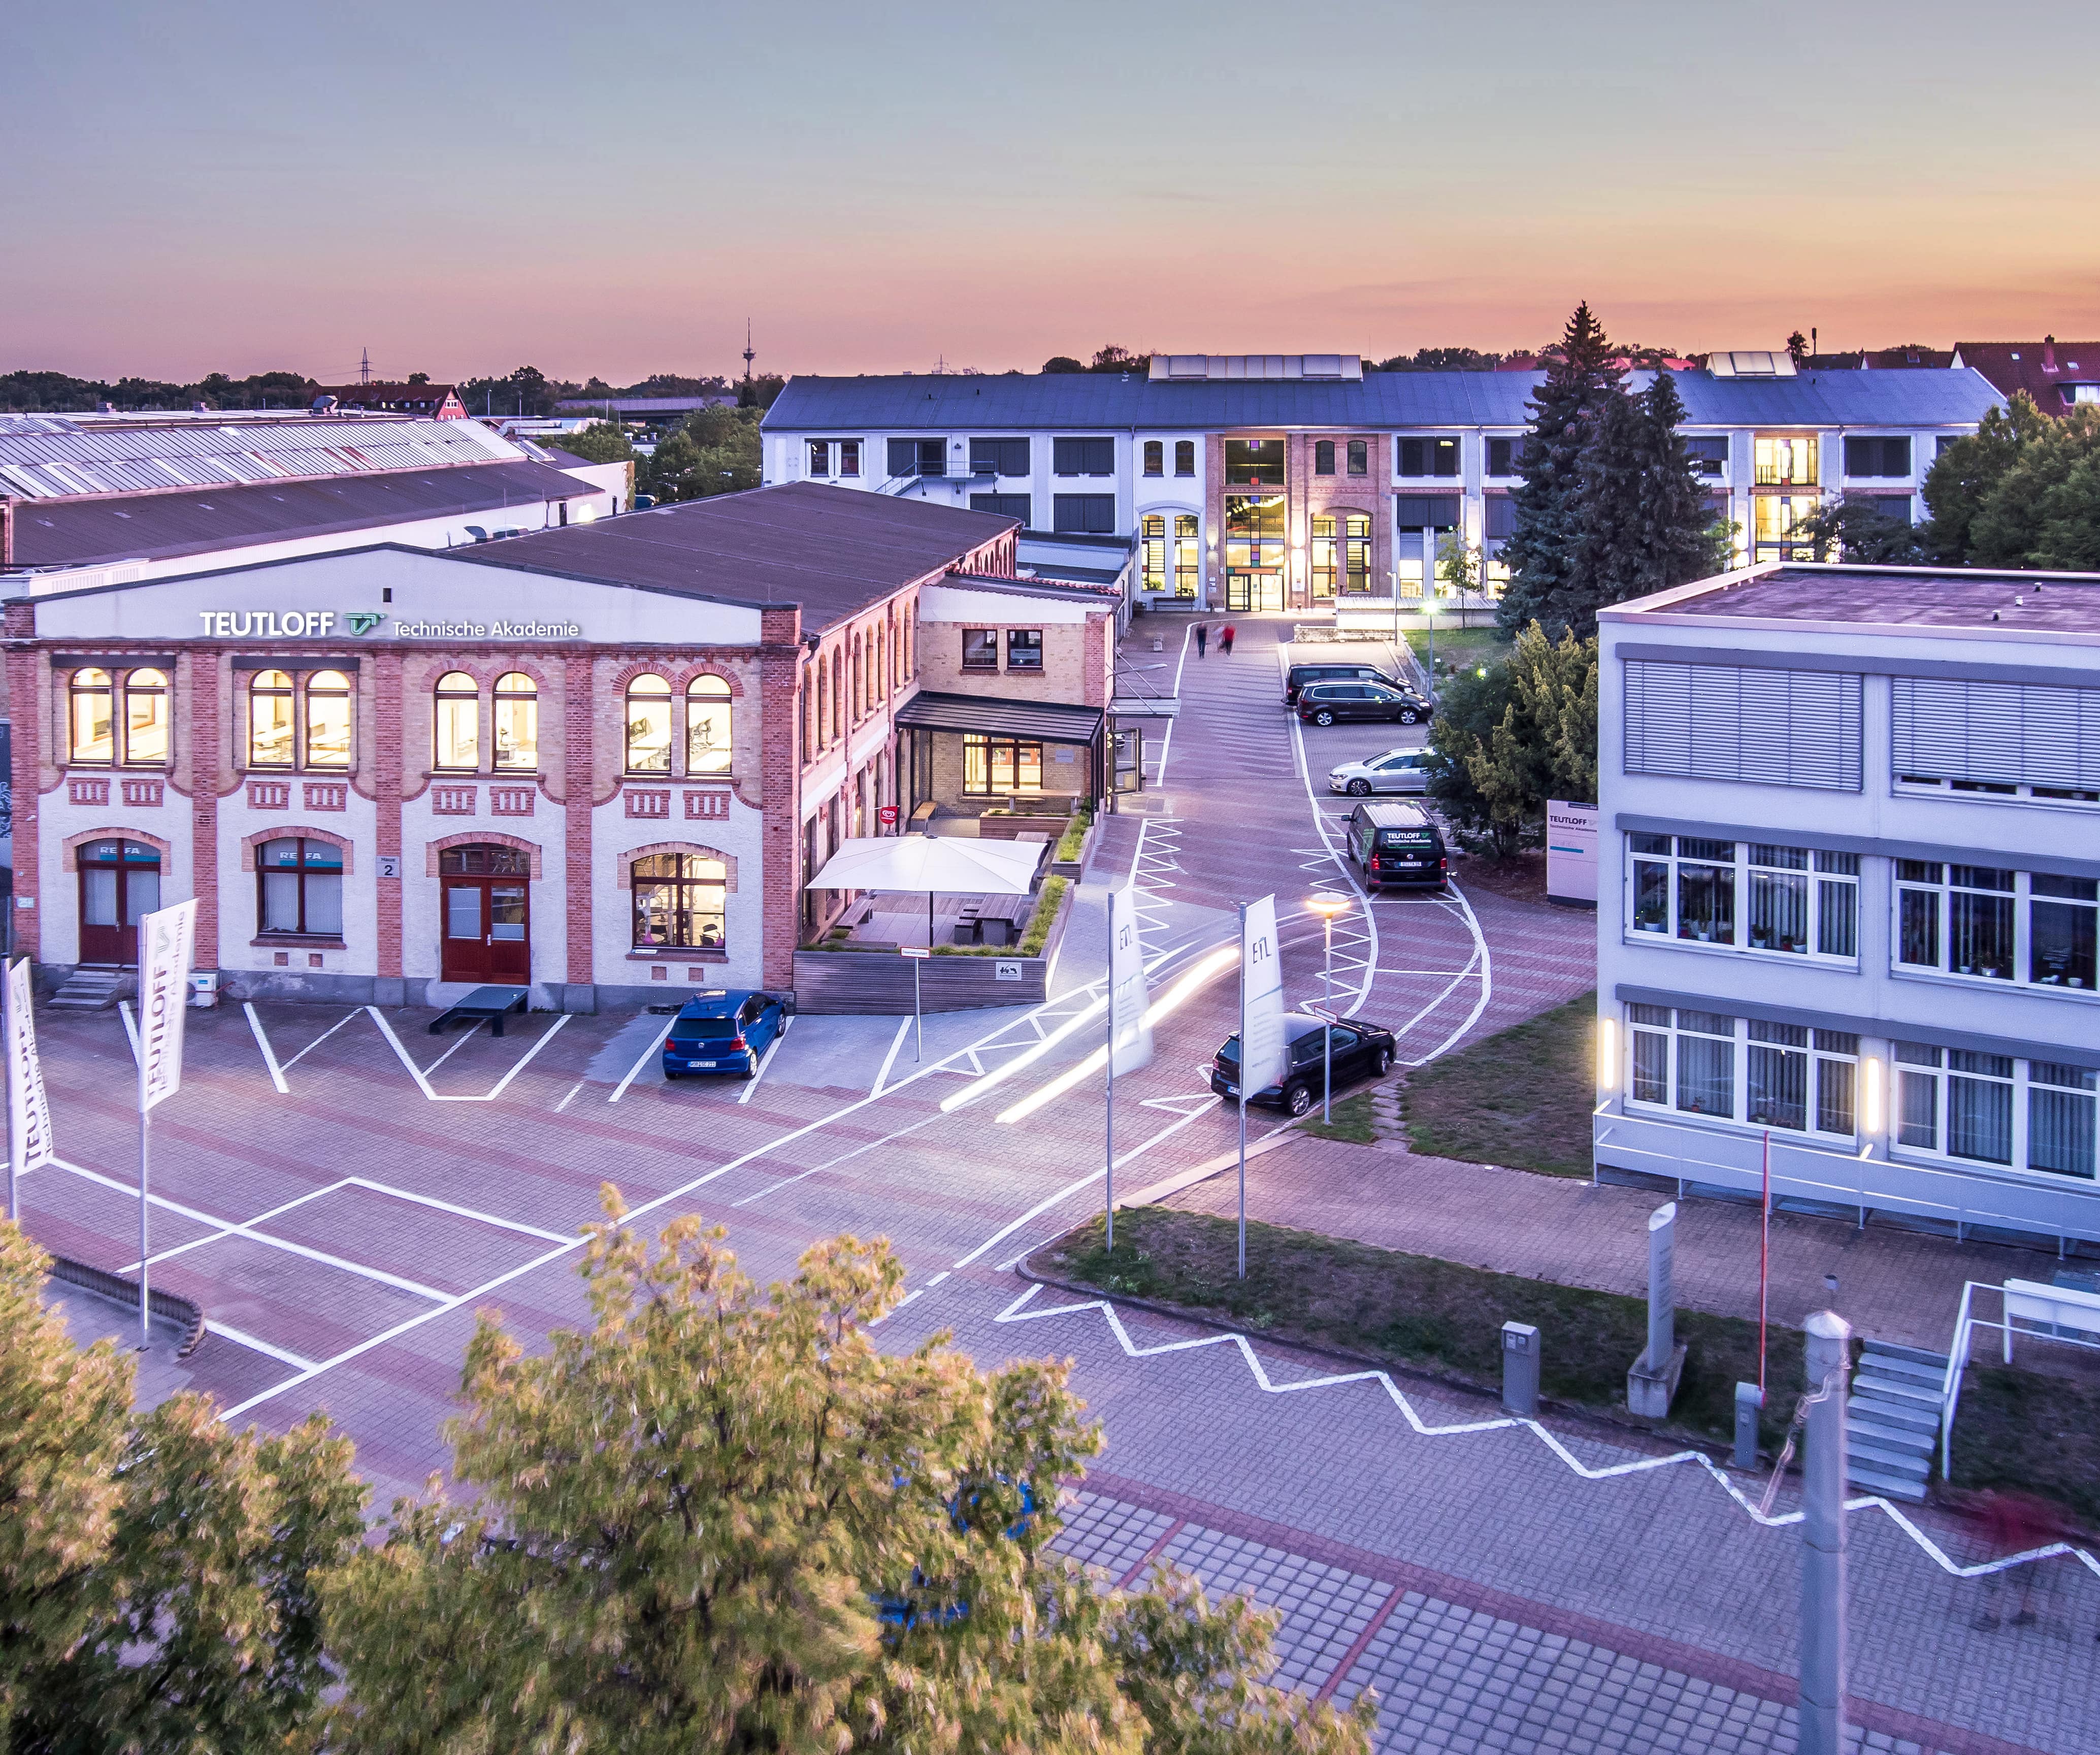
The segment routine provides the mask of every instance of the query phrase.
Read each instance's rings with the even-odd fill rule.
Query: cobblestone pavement
[[[642,1224],[690,1210],[722,1221],[748,1271],[777,1278],[814,1239],[842,1231],[890,1238],[907,1267],[911,1298],[882,1333],[900,1346],[944,1325],[981,1359],[1066,1351],[1112,1445],[1092,1492],[1185,1523],[1176,1556],[1294,1607],[1285,1660],[1306,1687],[1423,1674],[1414,1691],[1497,1747],[1608,1746],[1621,1696],[1666,1716],[1693,1692],[1672,1674],[1783,1705],[1792,1652],[1796,1539],[1751,1523],[1709,1474],[1681,1466],[1590,1481],[1526,1432],[1423,1437],[1375,1385],[1267,1394],[1234,1352],[1131,1357],[1096,1311],[1001,1325],[1017,1287],[1001,1266],[1061,1232],[1099,1200],[1104,1112],[1096,1078],[1066,1079],[1097,1043],[1106,882],[1134,866],[1158,995],[1180,993],[1149,1069],[1118,1083],[1118,1186],[1191,1171],[1230,1147],[1235,1121],[1205,1090],[1202,1069],[1233,1020],[1226,972],[1176,986],[1233,928],[1232,904],[1277,891],[1290,997],[1321,992],[1320,937],[1304,899],[1342,881],[1315,819],[1340,805],[1308,793],[1281,696],[1273,625],[1241,617],[1238,651],[1189,663],[1158,786],[1118,821],[1075,904],[1046,1008],[928,1019],[923,1060],[896,1019],[801,1018],[756,1085],[664,1085],[653,1063],[660,1018],[533,1018],[505,1037],[434,1041],[417,1015],[320,1006],[258,1006],[254,1019],[283,1073],[280,1092],[241,1009],[193,1016],[183,1090],[153,1121],[154,1280],[203,1304],[212,1333],[172,1373],[272,1430],[323,1409],[348,1432],[382,1503],[443,1466],[462,1349],[478,1311],[494,1307],[527,1341],[585,1318],[576,1239],[613,1181]],[[1939,1748],[2089,1748],[2098,1604],[2087,1574],[2049,1562],[2036,1625],[1973,1633],[1980,1585],[1953,1578],[1880,1512],[1854,1518],[1855,1694],[1882,1713],[1918,1713]],[[1589,984],[1582,935],[1492,898],[1380,900],[1336,934],[1337,988],[1352,1008],[1392,1023],[1414,1060],[1580,991]],[[118,1271],[135,1267],[137,1138],[131,1056],[115,1015],[40,1018],[60,1165],[23,1183],[30,1230],[59,1252]],[[1471,1719],[1466,1666],[1517,1677],[1548,1729]],[[1332,727],[1305,745],[1317,780],[1333,761],[1404,740],[1383,727]],[[1395,1682],[1387,1746],[1434,1746],[1444,1726],[1417,1733]],[[1626,1453],[1576,1433],[1569,1451],[1602,1465]],[[1478,1420],[1479,1407],[1423,1399],[1437,1419]],[[1617,1659],[1658,1667],[1614,1695]],[[1961,1531],[1929,1531],[1965,1561]]]

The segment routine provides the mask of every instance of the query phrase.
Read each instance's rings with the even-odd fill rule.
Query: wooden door
[[[160,907],[161,864],[157,850],[143,843],[112,839],[83,844],[76,855],[79,880],[80,962],[135,967],[138,954],[138,920]]]
[[[447,981],[480,983],[490,980],[489,934],[487,914],[488,880],[477,878],[447,878],[443,885],[441,922],[441,979]]]

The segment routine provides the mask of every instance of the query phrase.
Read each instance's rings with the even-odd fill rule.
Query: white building
[[[1598,1169],[1754,1193],[1766,1137],[1776,1196],[1947,1226],[2100,1244],[2095,1111],[2100,1102],[2100,576],[1776,564],[1693,584],[1601,612]]]

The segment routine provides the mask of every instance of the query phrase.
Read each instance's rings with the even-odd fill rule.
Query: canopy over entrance
[[[850,838],[842,842],[820,871],[808,881],[807,888],[948,895],[1028,893],[1043,851],[1041,843],[908,834],[897,837]]]

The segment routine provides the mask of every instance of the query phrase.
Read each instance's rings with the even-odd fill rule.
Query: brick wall
[[[762,732],[760,757],[763,820],[764,981],[770,988],[792,986],[794,949],[799,939],[801,768],[796,750],[797,692],[801,666],[800,609],[789,607],[763,610],[759,665]]]
[[[38,807],[43,791],[44,728],[48,718],[38,685],[44,655],[33,648],[15,645],[34,636],[34,603],[22,602],[7,604],[4,615],[5,634],[10,643],[6,656],[11,721],[11,767],[15,945],[35,960],[42,960],[41,927],[43,900],[39,892]],[[25,896],[33,905],[25,909],[19,904]]]
[[[195,966],[206,970],[221,966],[218,870],[218,801],[221,791],[220,760],[222,748],[220,693],[222,683],[220,653],[211,648],[192,648],[178,667],[178,674],[187,669],[190,696],[188,723],[193,734],[180,741],[188,744],[193,823],[191,878],[198,904],[196,923]],[[210,735],[196,736],[195,727],[212,727]]]
[[[404,745],[403,654],[383,650],[374,655],[371,747],[376,813],[376,838],[380,856],[393,855],[404,877],[408,870],[403,844],[403,793],[408,756]],[[402,931],[403,877],[377,880],[377,974],[382,979],[399,979],[404,975]]]
[[[598,760],[598,716],[589,711],[566,710],[562,717],[562,775],[566,820],[567,981],[574,986],[592,983],[592,887],[593,813]],[[564,706],[590,699],[593,660],[589,652],[570,653],[562,666]],[[620,735],[624,737],[624,704],[615,701]]]

